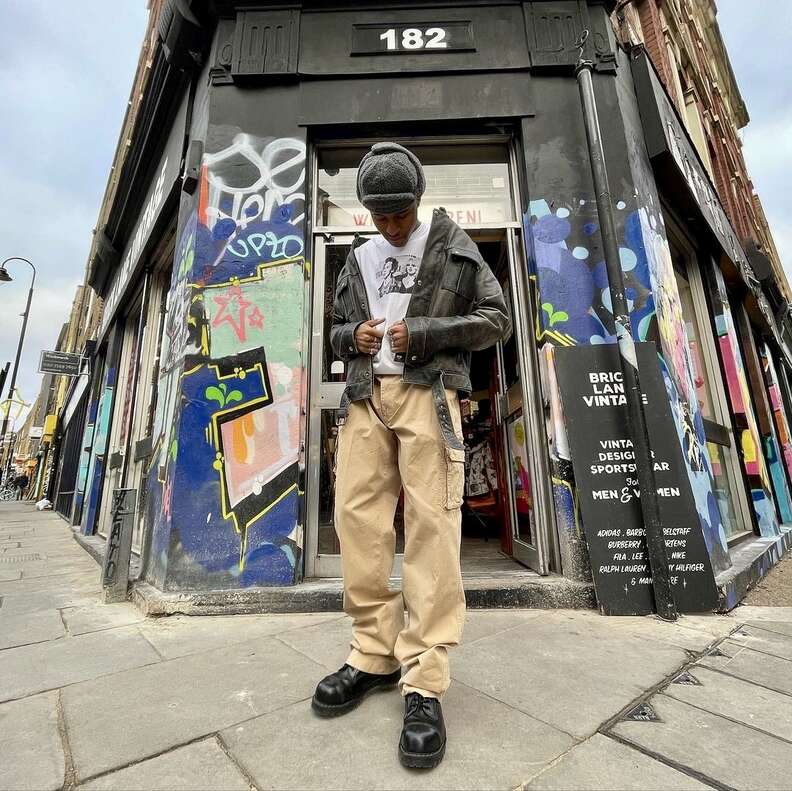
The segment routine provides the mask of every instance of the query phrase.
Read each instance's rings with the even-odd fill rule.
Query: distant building
[[[726,214],[742,242],[753,241],[771,263],[773,276],[786,301],[792,300],[792,295],[758,196],[748,173],[742,150],[740,131],[749,124],[749,113],[741,94],[720,31],[715,0],[634,0],[628,3],[619,3],[613,17],[624,44],[644,44],[662,82],[677,109],[715,187]]]

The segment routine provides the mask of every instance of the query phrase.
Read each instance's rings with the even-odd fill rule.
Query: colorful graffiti
[[[198,198],[180,232],[164,330],[158,409],[155,420],[156,456],[149,475],[156,492],[150,498],[152,580],[169,588],[291,584],[299,572],[302,538],[298,522],[298,463],[302,439],[304,293],[305,289],[304,228],[305,145],[296,139],[261,139],[238,134],[227,148],[204,157]]]
[[[766,343],[762,343],[759,348],[759,358],[772,412],[775,429],[771,451],[773,459],[768,458],[776,493],[783,492],[784,496],[778,498],[782,521],[786,523],[792,522],[792,510],[788,482],[792,473],[792,439],[781,395],[780,385],[770,349]]]
[[[713,472],[707,451],[702,418],[697,399],[685,326],[661,213],[649,205],[639,206],[634,199],[616,203],[617,223],[622,235],[619,251],[634,336],[639,341],[656,341],[660,355],[661,368],[701,525],[716,573],[729,567],[725,532],[713,487]],[[540,343],[559,345],[616,343],[607,277],[601,250],[595,201],[582,198],[561,206],[546,200],[532,201],[525,225],[530,245],[532,274],[536,281],[542,307],[537,318],[537,338]],[[555,455],[555,502],[565,505],[557,517],[570,536],[578,534],[574,505],[569,496],[573,484],[563,455]],[[558,447],[558,421],[552,420],[551,450]],[[550,392],[551,403],[559,395]],[[562,468],[569,473],[562,478]]]
[[[739,437],[744,470],[748,480],[752,502],[761,536],[774,536],[779,534],[779,527],[772,495],[771,483],[762,450],[762,440],[752,405],[750,391],[723,276],[718,267],[711,267],[710,272],[710,291],[718,346],[727,386],[727,391],[732,411],[736,432]]]
[[[106,457],[115,382],[115,367],[109,367],[106,372],[102,394],[98,404],[95,428],[93,432],[93,444],[88,469],[85,507],[81,524],[81,533],[92,533],[96,526],[96,521],[101,503],[101,494]]]

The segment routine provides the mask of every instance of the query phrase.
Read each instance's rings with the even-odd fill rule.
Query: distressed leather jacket
[[[453,222],[443,209],[435,209],[433,215],[424,253],[404,321],[408,330],[408,346],[405,354],[402,381],[433,388],[441,426],[449,444],[455,445],[445,430],[450,424],[444,388],[456,389],[465,397],[472,390],[469,372],[471,352],[489,347],[509,334],[511,322],[500,285],[469,236]],[[357,351],[354,335],[359,324],[371,318],[365,287],[353,246],[337,281],[330,339],[335,354],[347,363],[347,383],[342,408],[350,401],[371,398],[373,391],[373,358]]]

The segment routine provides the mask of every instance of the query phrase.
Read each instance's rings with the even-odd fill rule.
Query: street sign
[[[34,426],[29,429],[28,435],[29,439],[40,439],[43,435],[43,426]]]
[[[80,354],[68,353],[57,351],[42,351],[39,366],[39,373],[46,374],[54,374],[72,376],[78,376],[81,372],[81,363],[83,358]]]

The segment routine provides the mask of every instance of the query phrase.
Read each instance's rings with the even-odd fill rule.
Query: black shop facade
[[[410,147],[424,163],[427,187],[419,212],[426,221],[441,207],[472,236],[503,288],[513,317],[513,333],[496,347],[472,355],[473,391],[462,407],[467,452],[462,555],[469,602],[473,606],[596,606],[604,612],[650,612],[654,608],[633,451],[624,416],[625,406],[592,171],[575,68],[581,31],[591,31],[583,54],[590,59],[636,351],[643,376],[662,520],[682,610],[705,611],[719,607],[715,579],[732,567],[701,418],[671,266],[663,209],[646,146],[629,56],[614,41],[607,2],[484,2],[436,6],[427,3],[254,5],[222,3],[190,20],[177,14],[161,32],[163,58],[174,66],[159,78],[179,81],[178,103],[184,102],[180,195],[173,210],[170,269],[153,327],[155,397],[140,449],[138,549],[144,570],[134,592],[150,613],[199,604],[208,611],[323,607],[340,605],[340,555],[334,527],[334,458],[345,369],[329,346],[330,313],[338,275],[354,238],[375,233],[370,217],[355,198],[355,166],[372,143],[390,138]],[[400,507],[394,524],[399,552],[404,529]],[[148,156],[160,159],[163,143],[152,141]]]

